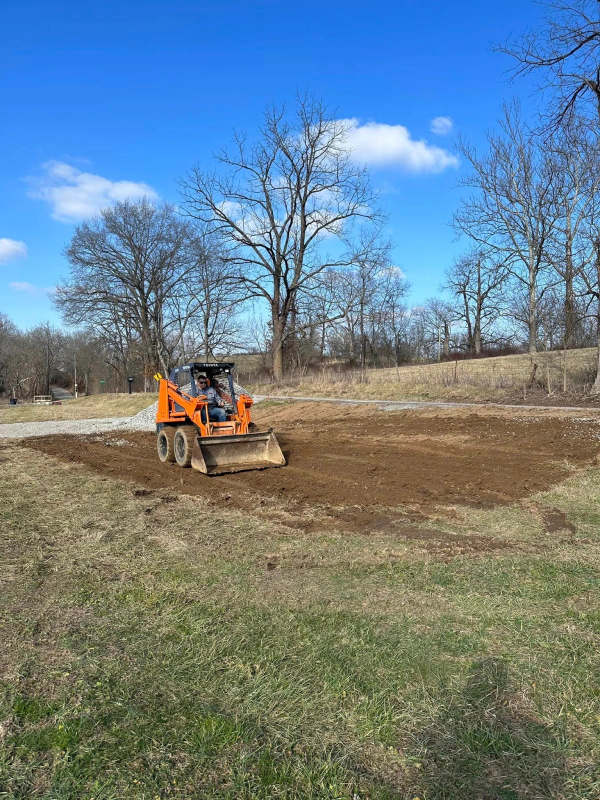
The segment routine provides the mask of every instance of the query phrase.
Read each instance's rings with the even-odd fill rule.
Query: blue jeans
[[[226,422],[227,420],[226,410],[223,407],[213,406],[208,409],[209,420],[216,422]],[[205,415],[205,411],[203,408],[202,413],[202,421],[206,423]]]

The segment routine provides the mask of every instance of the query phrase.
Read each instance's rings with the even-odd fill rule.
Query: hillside
[[[588,394],[594,379],[597,354],[596,347],[578,350],[542,352],[533,355],[525,354],[393,368],[370,369],[341,372],[326,368],[322,372],[289,377],[279,385],[256,382],[248,388],[259,394],[311,396],[332,396],[395,400],[411,399],[432,400],[469,400],[479,402],[552,402],[558,400],[577,403]]]

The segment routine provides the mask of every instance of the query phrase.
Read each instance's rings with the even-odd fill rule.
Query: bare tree
[[[343,271],[328,269],[318,274],[312,282],[309,290],[300,295],[299,304],[303,317],[311,322],[311,330],[314,336],[314,344],[316,357],[321,364],[324,360],[328,344],[328,335],[347,318],[348,311],[354,300],[350,285]]]
[[[600,185],[600,173],[597,148],[587,132],[585,124],[575,122],[557,130],[548,145],[556,164],[557,184],[556,202],[557,206],[556,218],[548,248],[550,260],[564,290],[563,308],[564,314],[563,346],[568,349],[576,344],[576,333],[579,321],[576,297],[576,281],[590,255],[588,232],[593,201]]]
[[[200,227],[190,231],[190,240],[188,244],[189,262],[194,266],[182,277],[178,290],[167,299],[166,304],[170,319],[174,320],[173,331],[171,338],[173,351],[177,351],[184,362],[196,352],[202,353],[203,359],[207,361],[214,357],[216,350],[227,351],[235,347],[239,341],[243,329],[239,311],[245,296],[236,266],[232,263],[223,242],[204,228]]]
[[[401,323],[401,310],[408,288],[408,284],[401,270],[391,262],[392,243],[382,236],[382,229],[372,226],[364,226],[357,238],[350,268],[323,271],[311,292],[302,295],[304,307],[319,316],[319,348],[322,361],[325,351],[328,334],[338,356],[342,356],[352,364],[358,364],[361,368],[389,361],[398,348],[394,349]]]
[[[84,222],[77,227],[65,253],[71,267],[69,279],[56,289],[55,301],[68,325],[92,325],[110,339],[114,339],[116,332],[126,332],[127,349],[134,340],[138,339],[146,374],[151,374],[159,367],[168,372],[169,362],[169,337],[174,321],[166,317],[167,305],[182,288],[183,282],[195,268],[194,260],[189,257],[189,229],[169,205],[155,206],[145,200],[135,204],[127,201],[101,211],[100,215]]]
[[[454,226],[457,232],[467,235],[479,245],[496,254],[527,294],[528,302],[527,330],[529,351],[535,353],[537,346],[537,305],[546,288],[541,278],[549,266],[547,249],[558,212],[556,202],[557,182],[556,165],[546,149],[522,121],[518,104],[506,105],[500,124],[501,134],[488,133],[489,152],[482,156],[462,139],[459,143],[459,149],[472,168],[472,173],[460,183],[476,192],[462,201],[460,209],[454,214]]]
[[[467,333],[467,348],[472,354],[479,355],[482,349],[482,338],[486,330],[496,323],[502,311],[502,292],[508,277],[508,271],[504,262],[491,256],[482,248],[476,248],[457,259],[447,272],[444,288],[457,298],[456,314],[460,322],[465,325]]]
[[[411,286],[399,266],[390,265],[381,270],[379,277],[380,283],[380,290],[379,295],[381,299],[378,316],[379,336],[379,348],[388,351],[393,357],[392,362],[397,368],[406,356],[406,337],[408,314],[406,299]]]
[[[422,316],[432,352],[436,347],[437,361],[441,360],[442,355],[447,358],[450,354],[452,330],[453,323],[457,321],[456,309],[449,302],[437,297],[432,297],[427,300],[422,308]]]
[[[340,251],[339,243],[347,243],[353,220],[375,218],[374,197],[366,168],[353,163],[348,152],[346,124],[337,120],[320,102],[300,97],[293,119],[282,109],[271,108],[266,112],[258,141],[250,147],[244,135],[236,135],[232,151],[222,151],[217,157],[221,172],[207,173],[196,166],[181,183],[185,206],[189,214],[219,233],[230,245],[232,259],[240,266],[240,278],[251,295],[266,301],[270,313],[272,370],[275,378],[280,380],[283,370],[283,350],[285,339],[291,332],[289,322],[299,294],[321,271],[350,264],[348,255],[331,254]]]
[[[373,351],[375,344],[375,333],[380,318],[384,312],[385,302],[386,277],[391,265],[391,241],[382,239],[380,230],[362,230],[357,250],[354,256],[353,268],[347,274],[348,286],[351,293],[351,303],[346,317],[354,316],[353,328],[358,335],[359,349],[359,364],[362,370],[367,366],[367,349],[370,343],[371,351],[371,362],[373,362]]]
[[[91,328],[74,331],[66,336],[63,351],[63,359],[62,370],[69,383],[69,387],[80,394],[90,395],[98,386],[98,381],[103,377],[106,365],[111,359],[111,352],[102,340]],[[126,370],[120,373],[122,391],[126,385],[124,378],[136,371],[136,361],[129,361],[132,371]]]
[[[541,4],[546,8],[545,22],[533,31],[529,31],[512,43],[507,43],[495,48],[514,57],[518,61],[512,75],[540,74],[541,88],[551,94],[551,128],[571,122],[579,110],[591,100],[600,119],[600,0],[547,0]]]
[[[319,359],[322,361],[327,351],[347,360],[349,364],[355,365],[358,359],[357,355],[359,338],[357,331],[358,322],[356,312],[356,289],[353,269],[329,269],[319,274],[312,283],[310,291],[302,296],[302,307],[306,309],[306,314],[310,316],[311,310],[318,315],[318,326],[319,336],[318,343]]]

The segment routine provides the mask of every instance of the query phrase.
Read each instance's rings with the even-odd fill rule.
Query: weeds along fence
[[[570,391],[587,393],[594,381],[596,372],[597,351],[594,347],[580,350],[538,352],[540,353],[470,360],[448,361],[439,363],[361,370],[344,370],[325,366],[317,370],[297,369],[285,377],[283,384],[290,387],[339,387],[340,390],[356,386],[368,386],[372,389],[394,386],[429,390],[475,389],[493,391],[519,390],[524,392],[541,389],[549,393]],[[249,375],[248,380],[256,386],[271,384],[270,378]]]

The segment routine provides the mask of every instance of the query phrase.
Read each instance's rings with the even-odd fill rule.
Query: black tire
[[[176,462],[182,467],[188,467],[191,465],[193,444],[196,436],[196,429],[192,426],[182,426],[176,429],[174,440],[174,454]]]
[[[171,463],[175,462],[174,444],[175,432],[173,428],[166,426],[159,431],[157,435],[157,448],[159,460],[163,463]]]

